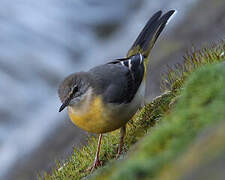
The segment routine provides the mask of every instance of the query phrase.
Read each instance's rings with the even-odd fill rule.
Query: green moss
[[[166,91],[160,96],[155,99],[138,112],[131,121],[127,124],[127,134],[125,140],[124,154],[117,160],[114,161],[119,141],[119,130],[103,135],[100,158],[105,166],[95,171],[93,175],[85,171],[93,163],[97,145],[97,137],[89,137],[88,144],[79,149],[74,149],[73,155],[66,161],[65,165],[57,163],[58,168],[54,169],[51,174],[45,173],[44,177],[39,179],[53,180],[57,180],[80,179],[84,177],[89,177],[95,179],[147,179],[150,177],[156,177],[164,169],[185,151],[191,142],[201,130],[214,123],[224,118],[223,108],[224,110],[225,94],[222,92],[225,87],[225,76],[224,65],[208,66],[210,64],[218,63],[225,60],[224,52],[225,48],[224,42],[221,42],[220,44],[209,49],[204,49],[193,53],[187,56],[184,65],[177,65],[173,68],[169,68],[168,73],[163,75],[162,88]],[[197,73],[193,73],[196,69]]]
[[[204,48],[200,50],[198,50],[194,49],[192,53],[187,53],[184,57],[184,61],[182,64],[180,63],[175,64],[173,67],[168,66],[168,72],[163,74],[162,73],[161,84],[161,88],[163,91],[180,89],[188,76],[195,70],[205,65],[209,64],[213,64],[215,63],[224,61],[225,56],[224,51],[225,53],[225,42],[221,40],[221,43],[219,43],[209,48]]]
[[[126,159],[122,162],[117,162],[108,170],[101,171],[101,175],[97,175],[92,179],[143,179],[154,178],[159,173],[161,169],[167,166],[167,164],[171,162],[183,153],[194,139],[199,132],[213,124],[215,124],[222,120],[225,120],[225,111],[224,113],[225,105],[225,65],[220,64],[215,66],[202,68],[192,75],[190,77],[184,87],[179,100],[172,113],[164,117],[155,127],[151,129],[150,133],[144,137],[138,145],[138,147],[135,152],[130,153]]]
[[[177,160],[171,162],[167,164],[165,168],[164,168],[158,173],[157,178],[162,180],[169,179],[174,179],[172,180],[181,179],[224,179],[224,167],[225,161],[223,160],[225,156],[225,140],[224,142],[225,136],[225,121],[217,124],[206,129],[202,132],[198,134],[197,138],[194,141],[182,155],[182,156],[178,157]],[[223,164],[221,167],[221,161],[222,160]]]
[[[171,100],[175,95],[171,91],[160,96],[147,105],[136,114],[133,119],[128,122],[127,127],[127,132],[126,134],[124,152],[126,152],[130,147],[132,145],[138,141],[142,137],[146,134],[148,128],[153,126],[168,110],[168,107]],[[94,137],[89,137],[88,143],[80,149],[74,149],[73,155],[66,161],[65,165],[61,165],[57,163],[58,168],[53,170],[52,174],[45,174],[43,178],[44,179],[48,180],[52,179],[56,180],[79,179],[88,175],[90,173],[85,171],[93,162],[94,160],[97,144],[98,138]],[[119,132],[118,130],[111,133],[104,134],[101,147],[100,158],[103,162],[104,165],[110,160],[115,158],[119,141]]]

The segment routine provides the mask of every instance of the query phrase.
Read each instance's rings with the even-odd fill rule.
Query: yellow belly
[[[68,108],[68,112],[71,120],[75,125],[86,131],[96,133],[104,133],[112,131],[117,129],[121,127],[126,124],[127,121],[129,120],[130,116],[120,114],[124,112],[124,109],[120,107],[112,107],[112,105],[103,105],[102,99],[99,97],[94,97],[89,104],[85,104],[85,107],[80,106],[78,107],[73,107],[69,106]]]

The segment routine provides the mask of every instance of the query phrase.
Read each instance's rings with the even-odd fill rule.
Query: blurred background
[[[178,10],[177,14],[171,21],[152,50],[146,98],[150,100],[160,94],[160,74],[166,70],[167,65],[183,61],[182,56],[194,46],[199,47],[217,42],[225,37],[225,0],[160,0],[156,1],[150,0],[52,0],[16,0],[12,1],[0,0],[0,6],[0,179],[15,179],[20,180],[35,179],[38,173],[49,172],[54,165],[55,160],[62,162],[72,153],[74,147],[78,147],[85,143],[87,134],[73,125],[70,121],[65,111],[58,114],[60,104],[57,94],[57,87],[64,77],[73,72],[87,70],[94,66],[114,59],[123,57],[151,15],[160,9],[165,11],[172,9]]]

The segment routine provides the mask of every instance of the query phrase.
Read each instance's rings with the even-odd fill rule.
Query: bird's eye
[[[76,93],[78,90],[78,86],[76,85],[72,87],[71,87],[69,92],[68,97],[72,98]]]
[[[76,84],[73,89],[73,93],[77,92],[78,90],[78,86]]]
[[[71,90],[71,95],[74,96],[78,90],[78,86],[76,84]]]

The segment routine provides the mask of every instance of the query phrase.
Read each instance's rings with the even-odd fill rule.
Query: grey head
[[[72,105],[78,103],[87,90],[88,90],[89,84],[87,81],[88,78],[87,73],[83,72],[78,72],[80,73],[75,73],[70,75],[63,80],[59,87],[58,92],[59,97],[62,103],[61,108],[60,106],[59,112],[60,112],[66,107],[69,105]]]

